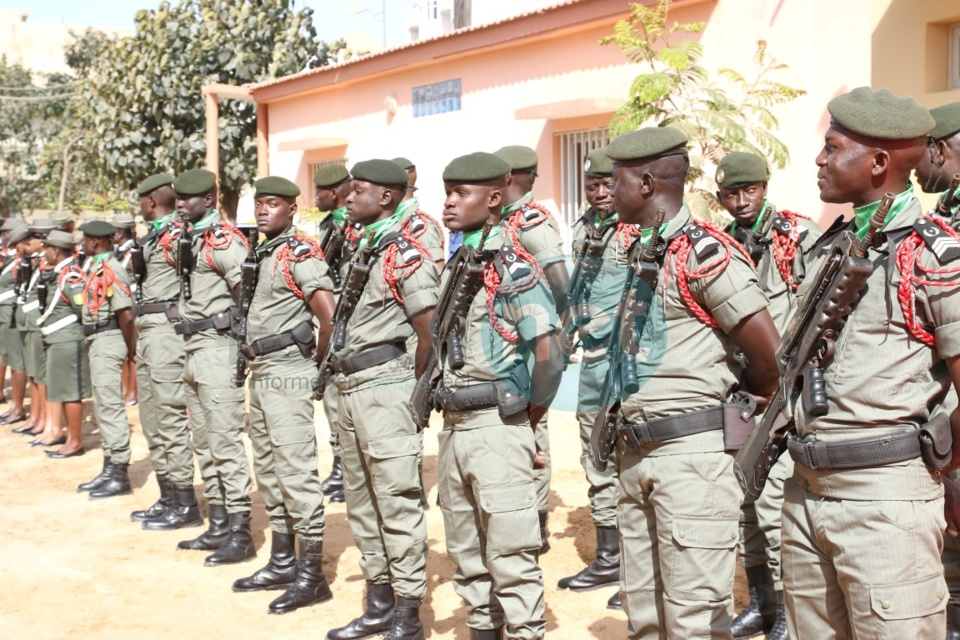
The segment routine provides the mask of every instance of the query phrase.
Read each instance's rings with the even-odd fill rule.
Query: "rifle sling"
[[[382,344],[369,348],[358,354],[346,357],[332,356],[330,363],[334,371],[349,375],[389,362],[407,353],[405,341],[392,344]]]
[[[811,469],[850,469],[874,467],[911,460],[921,456],[921,449],[918,431],[911,431],[906,433],[832,443],[816,441],[806,442],[792,433],[788,438],[787,446],[791,457],[797,463]]]

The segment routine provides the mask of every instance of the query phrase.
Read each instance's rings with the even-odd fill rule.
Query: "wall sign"
[[[461,79],[459,78],[412,88],[413,118],[461,110]]]

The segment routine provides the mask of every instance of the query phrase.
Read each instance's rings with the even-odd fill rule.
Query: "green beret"
[[[29,227],[30,232],[32,235],[45,236],[51,231],[57,228],[58,226],[54,221],[49,218],[38,218],[33,220]]]
[[[715,178],[718,187],[729,189],[739,185],[761,182],[767,182],[769,178],[769,173],[765,159],[756,154],[747,152],[731,152],[718,162]]]
[[[940,140],[952,137],[955,133],[960,132],[960,102],[953,103],[934,108],[929,111],[935,122],[935,127],[928,135],[935,140]]]
[[[350,172],[354,180],[358,180],[386,186],[392,186],[396,185],[405,187],[409,179],[406,171],[390,160],[380,159],[373,159],[356,163],[352,168]]]
[[[26,221],[21,218],[4,218],[0,226],[0,231],[10,231],[17,227],[22,226],[27,226]]]
[[[85,235],[93,237],[109,237],[114,235],[115,231],[114,225],[106,221],[98,219],[93,219],[85,222],[79,228],[81,232]]]
[[[396,157],[391,160],[405,170],[414,169],[415,165],[412,161],[404,157]]]
[[[612,176],[612,163],[610,159],[606,154],[606,147],[589,151],[583,167],[584,174],[588,177],[599,178]]]
[[[871,138],[885,140],[906,140],[925,136],[934,128],[935,123],[928,110],[918,104],[911,98],[897,96],[886,89],[873,90],[868,87],[859,87],[831,100],[827,107],[833,122],[852,132]]]
[[[442,176],[443,181],[449,183],[478,183],[504,177],[511,171],[510,165],[502,158],[494,154],[483,152],[477,152],[458,157],[451,161],[444,170]]]
[[[140,198],[148,195],[152,192],[161,187],[171,185],[174,183],[174,177],[167,173],[161,173],[150,176],[141,182],[137,189],[137,193]]]
[[[51,214],[50,218],[57,226],[69,223],[73,221],[73,217],[69,214],[65,212],[61,211],[56,211]]]
[[[174,191],[179,195],[189,196],[204,195],[216,187],[216,175],[213,173],[204,169],[192,169],[179,174],[173,182]]]
[[[538,157],[536,153],[533,149],[526,146],[518,145],[505,146],[495,152],[494,154],[504,160],[510,165],[511,171],[517,171],[533,169],[538,165]]]
[[[75,249],[76,245],[76,241],[73,234],[57,229],[51,231],[47,237],[43,240],[43,244],[69,250]]]
[[[133,216],[126,214],[118,214],[113,216],[111,223],[115,228],[128,230],[136,228],[136,222]]]
[[[297,185],[286,178],[275,176],[269,176],[258,180],[254,183],[255,193],[255,197],[271,195],[291,198],[295,198],[300,195],[301,191]]]
[[[679,130],[671,127],[648,127],[624,133],[617,137],[606,149],[607,156],[614,162],[636,161],[655,157],[670,151],[684,148],[688,141],[687,136]]]
[[[313,176],[314,185],[323,188],[332,188],[337,186],[345,181],[350,179],[350,173],[344,165],[334,164],[319,168]]]
[[[10,231],[8,239],[8,245],[13,246],[30,238],[32,234],[31,233],[28,225],[24,224],[15,227]]]

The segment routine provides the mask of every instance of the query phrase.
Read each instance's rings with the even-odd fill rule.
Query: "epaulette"
[[[426,224],[423,220],[419,212],[415,211],[409,215],[408,230],[412,233],[417,233],[422,230],[426,228]]]
[[[531,266],[520,258],[512,246],[504,243],[499,250],[499,256],[503,268],[510,276],[514,280],[519,280],[527,277],[531,274],[532,270]]]
[[[772,222],[772,227],[781,233],[781,234],[789,236],[794,228],[794,223],[783,217],[779,216],[775,216]],[[808,229],[802,225],[797,224],[798,232],[797,240],[801,240],[808,234]]]
[[[287,239],[287,244],[290,248],[291,252],[291,256],[295,261],[304,259],[307,256],[313,251],[313,247],[307,242],[295,236],[293,236]]]
[[[722,247],[721,243],[703,228],[695,223],[690,223],[682,231],[688,236],[698,260],[703,260],[715,254]]]
[[[522,217],[524,222],[523,225],[526,228],[540,224],[548,219],[548,216],[538,208],[525,203],[518,211]],[[516,215],[516,211],[511,215]]]
[[[383,237],[378,244],[376,249],[377,253],[381,253],[391,244],[396,244],[403,265],[409,264],[421,257],[420,251],[400,232],[391,232]]]
[[[923,240],[927,247],[936,257],[940,263],[946,264],[960,257],[960,242],[957,237],[926,217],[920,217],[915,223],[913,229]]]

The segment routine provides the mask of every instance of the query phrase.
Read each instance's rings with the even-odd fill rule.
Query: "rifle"
[[[245,352],[247,348],[248,319],[247,318],[258,281],[259,263],[257,252],[258,229],[254,227],[247,230],[247,239],[249,247],[248,253],[241,267],[241,277],[238,307],[238,322],[236,334],[238,345],[234,382],[234,386],[238,388],[243,387],[247,372],[248,358]]]
[[[48,287],[43,277],[43,273],[41,272],[38,278],[36,286],[37,292],[37,297],[39,306],[38,308],[41,315],[45,312],[48,299]]]
[[[960,214],[954,219],[953,208],[960,206],[960,197],[955,195],[960,187],[960,173],[954,175],[947,191],[943,198],[937,204],[935,211],[936,214],[949,221],[954,228],[960,227]]]
[[[862,242],[851,231],[845,231],[833,242],[815,277],[811,282],[815,283],[804,295],[779,344],[776,356],[781,375],[778,389],[759,422],[735,457],[734,472],[747,497],[755,499],[759,496],[771,469],[782,451],[786,434],[792,427],[797,401],[802,402],[807,414],[820,417],[828,412],[828,399],[825,391],[824,370],[832,363],[836,342],[847,318],[860,298],[874,267],[866,257],[877,232],[883,223],[896,196],[887,192],[869,223],[869,228]]]
[[[433,345],[422,374],[417,380],[410,401],[412,413],[419,430],[426,428],[434,406],[434,396],[441,379],[443,355],[446,355],[448,366],[455,371],[461,369],[465,364],[461,342],[461,336],[464,330],[467,313],[472,302],[483,286],[483,275],[485,267],[483,248],[494,224],[489,221],[484,226],[476,250],[462,245],[459,252],[465,255],[454,263],[451,274],[440,296],[431,325]]]
[[[130,263],[136,289],[135,297],[138,304],[143,302],[143,286],[146,276],[146,265],[142,246],[139,244],[139,240],[135,229],[133,229],[131,238],[132,240],[132,246],[130,250]]]
[[[341,284],[340,267],[343,256],[343,247],[346,238],[344,230],[341,226],[331,219],[329,224],[325,229],[319,240],[319,246],[329,267],[331,277],[333,280],[335,287],[339,288]]]
[[[192,236],[188,223],[184,221],[181,227],[180,235],[178,239],[177,268],[180,276],[181,292],[181,297],[186,301],[190,300],[192,296],[191,278],[193,269]]]
[[[758,223],[755,231],[748,233],[746,238],[743,244],[755,265],[759,265],[761,259],[765,248],[760,242],[769,229],[771,223],[775,215],[775,207],[769,204],[763,213]]]
[[[600,394],[600,407],[606,407],[605,411],[600,411],[595,419],[590,440],[590,453],[593,464],[600,471],[605,470],[610,457],[616,445],[622,400],[640,390],[635,358],[637,343],[643,332],[649,312],[649,306],[655,292],[659,270],[657,251],[660,230],[665,214],[664,209],[658,209],[656,221],[650,241],[647,245],[633,244],[622,297],[613,320],[613,324],[606,348],[606,357],[611,361]]]
[[[347,323],[352,315],[367,283],[371,269],[370,260],[374,249],[373,244],[374,230],[368,230],[366,237],[365,244],[360,252],[356,254],[350,263],[344,281],[344,285],[336,306],[333,319],[333,332],[325,354],[318,366],[319,374],[315,384],[313,398],[318,401],[322,400],[325,388],[332,374],[331,361],[334,354],[345,347]]]
[[[574,350],[579,329],[590,322],[591,318],[589,303],[593,285],[602,266],[602,257],[606,244],[602,239],[607,229],[599,219],[596,224],[587,235],[577,255],[573,273],[570,282],[570,307],[565,315],[561,329],[561,349],[567,364]]]

